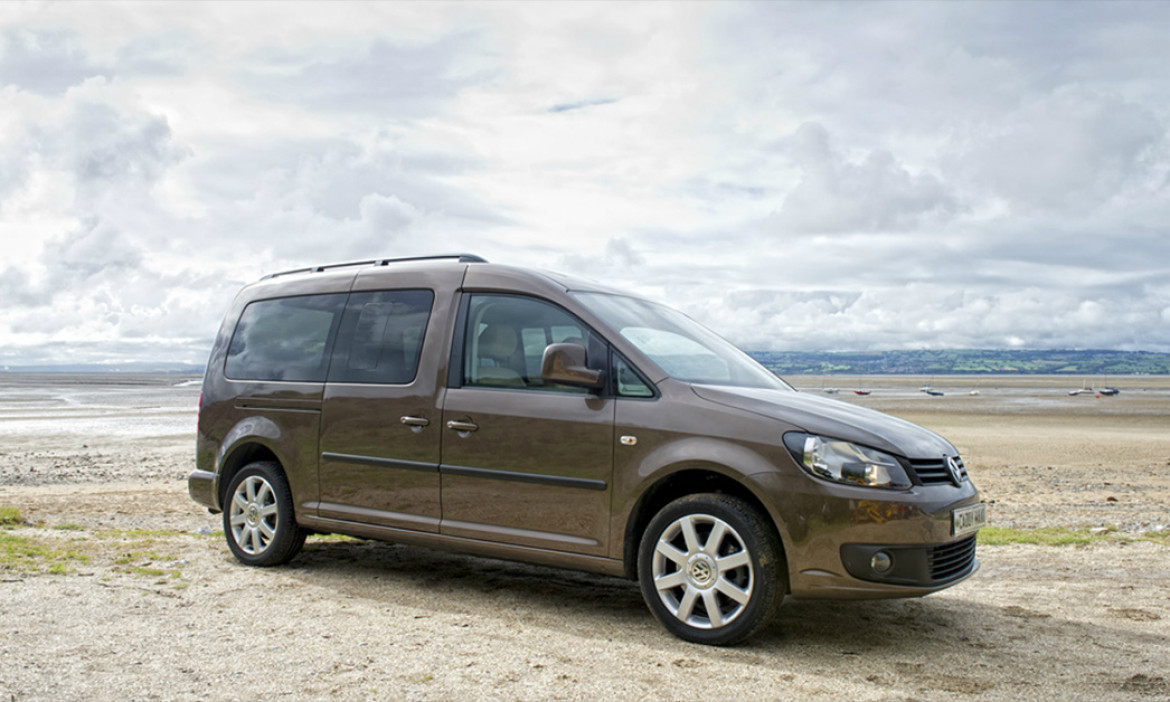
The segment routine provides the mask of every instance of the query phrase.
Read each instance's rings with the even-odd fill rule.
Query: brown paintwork
[[[445,466],[501,471],[518,475],[505,480],[458,474],[443,474],[443,534],[604,556],[608,539],[613,452],[614,410],[617,400],[567,393],[471,387],[451,389],[446,394],[443,419],[469,421],[478,426],[477,431],[461,433],[444,427],[442,459]],[[549,484],[560,478],[591,482],[584,484]],[[521,482],[523,475],[545,478],[546,482]]]
[[[788,431],[811,431],[861,441],[884,451],[950,449],[944,440],[912,426],[802,396],[775,402],[767,392],[733,393],[674,380],[577,301],[567,290],[607,290],[575,281],[507,266],[442,260],[340,268],[273,277],[244,288],[230,307],[212,352],[204,382],[196,469],[189,481],[192,498],[218,512],[230,473],[253,459],[277,460],[290,480],[298,523],[303,527],[604,573],[631,575],[632,556],[652,502],[686,479],[698,479],[756,503],[774,524],[787,560],[791,595],[805,597],[919,596],[949,586],[913,587],[858,580],[845,573],[839,551],[844,544],[949,544],[950,510],[980,501],[971,482],[894,491],[835,484],[810,477],[798,466],[780,439]],[[271,297],[409,288],[434,290],[435,298],[415,380],[407,386],[228,380],[222,371],[236,321],[247,302]],[[527,295],[556,304],[591,327],[654,384],[655,398],[459,386],[460,372],[449,368],[461,298],[472,291]]]

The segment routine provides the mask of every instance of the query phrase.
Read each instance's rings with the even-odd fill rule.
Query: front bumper
[[[834,484],[804,476],[771,473],[751,476],[771,504],[783,540],[788,563],[790,595],[798,599],[862,599],[924,596],[958,583],[974,574],[980,566],[975,556],[975,535],[952,536],[952,510],[980,502],[979,494],[968,479],[958,486],[917,486],[907,491],[891,491]],[[881,573],[873,566],[873,556],[884,551],[893,564]]]
[[[971,535],[950,543],[921,546],[900,546],[848,544],[841,546],[841,560],[847,573],[858,580],[897,585],[908,585],[918,587],[930,587],[947,586],[972,574],[978,566],[976,558],[976,537]],[[874,567],[875,558],[884,558],[886,566],[881,568]]]

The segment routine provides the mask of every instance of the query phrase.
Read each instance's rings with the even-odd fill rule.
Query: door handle
[[[401,419],[401,423],[412,427],[425,427],[430,424],[430,420],[424,417],[410,416],[403,416]]]
[[[478,425],[469,421],[455,421],[453,420],[446,423],[447,428],[462,433],[472,432],[478,430]]]

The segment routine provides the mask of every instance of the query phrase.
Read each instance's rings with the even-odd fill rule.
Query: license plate
[[[961,536],[975,532],[987,524],[986,505],[982,503],[953,510],[952,515],[952,536]]]

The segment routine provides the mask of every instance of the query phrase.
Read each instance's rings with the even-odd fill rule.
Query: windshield
[[[598,293],[574,293],[574,297],[650,359],[672,378],[685,382],[765,388],[793,389],[789,385],[730,343],[683,314],[665,306],[626,296]]]

